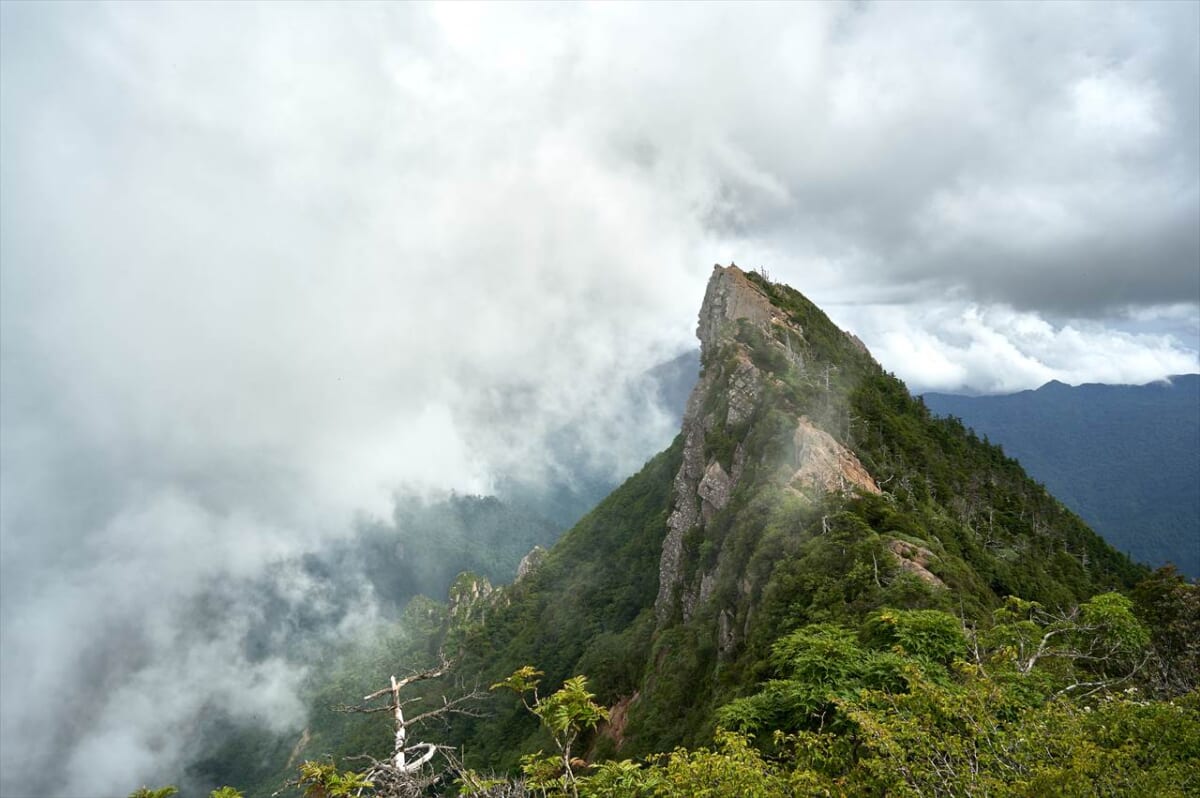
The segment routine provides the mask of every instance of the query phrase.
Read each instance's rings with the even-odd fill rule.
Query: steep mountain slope
[[[452,641],[461,651],[461,669],[489,682],[529,662],[545,671],[548,688],[575,673],[587,673],[602,702],[621,709],[622,722],[600,732],[593,755],[644,753],[707,739],[716,707],[747,690],[763,673],[770,643],[806,622],[860,618],[877,607],[943,608],[981,619],[1007,593],[1062,606],[1107,587],[1130,584],[1144,572],[1101,540],[998,449],[980,441],[957,421],[935,419],[853,339],[797,292],[731,266],[714,268],[699,319],[703,372],[688,402],[680,437],[568,532],[537,567],[512,586],[480,597],[470,615],[480,621],[457,629]],[[497,698],[490,715],[455,727],[451,741],[463,745],[469,762],[507,768],[543,742],[529,715],[512,702]]]
[[[1155,566],[1170,561],[1192,578],[1200,576],[1200,375],[1192,374],[1140,386],[1090,384],[1072,387],[1056,382],[1011,395],[970,397],[931,393],[922,397],[934,413],[959,417],[967,425],[999,445],[1115,547]]]

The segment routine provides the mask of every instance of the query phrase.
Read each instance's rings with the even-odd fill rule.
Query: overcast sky
[[[216,580],[258,580],[297,554],[349,533],[354,518],[387,517],[395,489],[487,491],[499,479],[548,473],[542,439],[573,418],[616,476],[630,471],[673,434],[626,389],[647,368],[694,345],[695,316],[712,263],[732,261],[798,287],[916,390],[1004,392],[1060,381],[1144,382],[1196,369],[1200,335],[1200,5],[1189,3],[633,5],[32,4],[0,3],[0,632],[3,636],[0,791],[13,794],[30,765],[60,755],[69,793],[83,797],[130,790],[175,752],[166,732],[208,700],[294,722],[297,664],[242,661],[236,624],[208,636],[178,632],[189,602]],[[98,660],[108,681],[82,728],[56,717],[46,701]],[[192,702],[178,697],[178,675],[213,687]],[[96,641],[137,640],[124,659]],[[303,579],[285,574],[283,589],[304,596]],[[369,595],[351,615],[372,618]]]

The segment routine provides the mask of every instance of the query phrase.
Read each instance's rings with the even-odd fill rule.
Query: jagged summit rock
[[[702,355],[716,345],[729,331],[731,325],[742,319],[758,325],[781,323],[781,314],[762,290],[748,279],[745,273],[733,264],[726,268],[716,264],[709,281],[700,311],[697,335],[701,343]]]
[[[697,603],[707,598],[722,561],[684,584],[683,540],[688,534],[703,530],[717,512],[726,507],[745,470],[747,454],[746,440],[764,397],[783,385],[789,371],[798,378],[813,376],[802,352],[807,349],[802,324],[767,295],[765,277],[756,282],[732,263],[729,267],[715,266],[700,310],[697,330],[704,369],[689,399],[682,424],[684,440],[683,461],[674,480],[672,510],[660,562],[660,583],[655,609],[659,624],[666,622],[679,607],[685,622],[693,616]],[[792,490],[807,495],[836,491],[846,493],[857,490],[878,494],[880,489],[854,453],[806,416],[795,418],[790,450],[773,479]],[[870,358],[860,341],[846,333],[857,351]]]

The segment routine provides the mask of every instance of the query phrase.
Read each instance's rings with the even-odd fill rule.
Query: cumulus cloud
[[[353,533],[355,517],[387,517],[396,489],[486,491],[513,480],[535,483],[570,471],[554,442],[568,429],[609,476],[627,473],[673,434],[639,380],[646,368],[692,346],[695,314],[712,261],[764,267],[828,307],[915,386],[994,391],[1057,379],[1136,381],[1194,369],[1200,297],[1198,7],[1194,4],[851,4],[651,6],[48,4],[0,4],[0,333],[1,793],[19,793],[28,773],[60,760],[74,796],[120,793],[173,755],[163,732],[211,702],[293,720],[305,660],[283,642],[254,659],[245,644],[289,625],[255,616],[266,594],[281,613],[311,611],[313,627],[362,629],[378,612],[369,591],[322,605],[326,585],[295,564]],[[93,702],[83,721],[45,714],[38,698],[53,686]],[[228,627],[181,629],[213,595],[227,595]],[[210,686],[188,700],[172,693],[170,673]],[[100,757],[112,768],[81,775]]]
[[[871,305],[834,309],[834,316],[872,343],[872,355],[904,380],[914,392],[935,391],[978,393],[1005,393],[1034,388],[1054,379],[1069,384],[1092,382],[1139,385],[1173,374],[1194,373],[1200,365],[1195,350],[1186,349],[1172,333],[1125,330],[1087,320],[1075,320],[1055,325],[1037,313],[1017,311],[1007,306],[945,302],[902,305]]]

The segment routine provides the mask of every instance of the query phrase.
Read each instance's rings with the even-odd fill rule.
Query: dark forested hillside
[[[1036,390],[1007,395],[971,397],[932,393],[923,395],[928,408],[939,415],[956,417],[1004,450],[1115,547],[1129,553],[1134,559],[1156,565],[1171,562],[1191,577],[1200,577],[1200,374],[1191,374],[1141,386],[1089,384],[1073,387],[1053,381]]]

